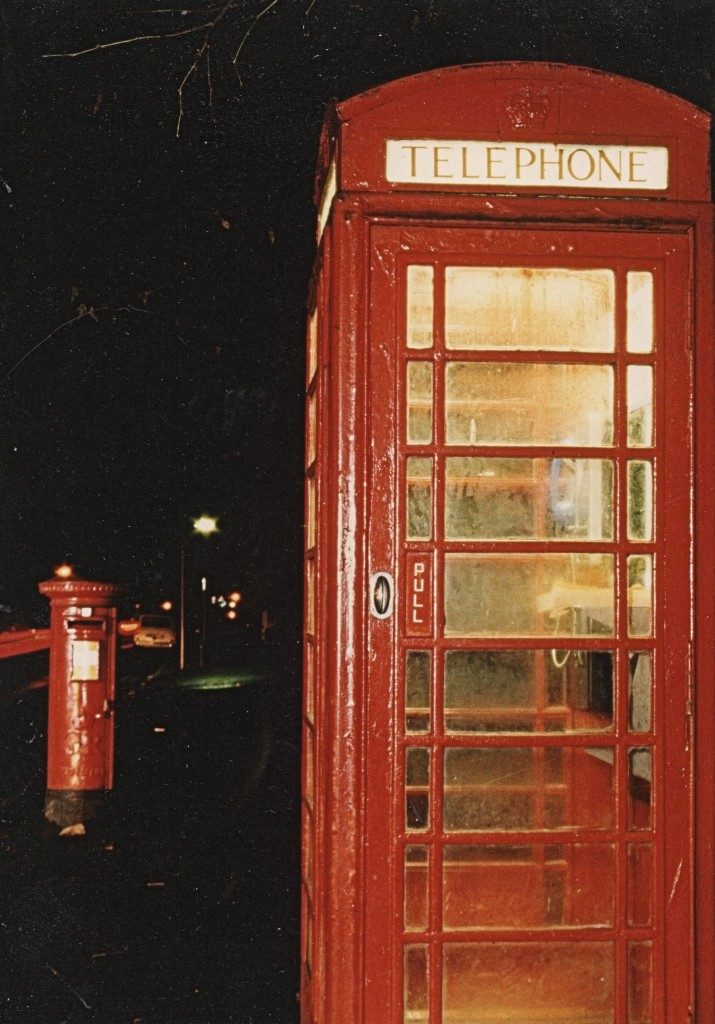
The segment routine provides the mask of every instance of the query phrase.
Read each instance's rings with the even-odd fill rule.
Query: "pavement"
[[[299,764],[295,686],[248,665],[238,686],[235,672],[207,672],[176,685],[162,673],[148,687],[126,677],[117,710],[116,787],[98,820],[88,825],[85,836],[60,837],[43,819],[46,691],[33,689],[0,702],[5,737],[0,756],[0,1024],[76,1024],[294,1024],[298,1021],[299,875]]]

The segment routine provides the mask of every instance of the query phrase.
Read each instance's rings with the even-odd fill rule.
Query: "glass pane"
[[[447,267],[446,272],[445,317],[447,349],[497,348],[606,352],[615,351],[615,281],[613,271],[605,269],[583,270],[556,268],[482,267]]]
[[[628,828],[633,829],[648,829],[651,825],[652,756],[651,748],[631,748],[628,753]]]
[[[649,926],[652,922],[653,912],[653,848],[650,843],[628,844],[628,867],[627,884],[628,906],[628,925],[643,927]]]
[[[608,844],[575,844],[555,847],[496,845],[481,846],[449,845],[444,848],[443,875],[444,899],[444,927],[448,929],[493,928],[532,928],[591,925],[607,926],[613,924],[615,889],[615,846]]]
[[[305,692],[305,713],[307,718],[310,723],[314,723],[315,693],[315,648],[312,641],[306,639],[304,646],[305,650],[305,678],[304,682]]]
[[[651,366],[629,365],[627,369],[628,442],[631,447],[647,447],[653,444],[653,370]]]
[[[638,652],[630,655],[629,662],[629,730],[633,732],[649,732],[651,728],[652,680],[652,656],[650,652]]]
[[[306,546],[309,550],[315,546],[316,534],[316,508],[315,481],[314,477],[309,477],[306,482],[307,494],[307,515]]]
[[[432,439],[432,379],[433,375],[432,364],[428,362],[407,362],[407,443],[418,444],[430,443]]]
[[[405,848],[405,929],[409,931],[417,931],[426,929],[428,922],[428,882],[429,854],[428,847],[419,845],[410,845]]]
[[[406,807],[406,829],[411,830],[425,830],[429,825],[429,748],[423,747],[409,747],[406,752],[406,785],[405,789]]]
[[[405,690],[406,733],[424,733],[429,731],[430,725],[431,653],[427,651],[418,651],[414,650],[406,652]]]
[[[627,557],[628,577],[628,636],[650,636],[652,632],[653,588],[653,560],[651,555],[632,555]]]
[[[307,377],[308,385],[312,380],[317,370],[318,358],[317,327],[317,308],[311,315],[308,324],[308,349],[307,372]]]
[[[613,748],[512,748],[445,748],[444,827],[446,831],[473,831],[555,829],[576,827],[605,828],[612,826],[614,818]]]
[[[306,562],[305,597],[305,626],[307,633],[314,634],[315,628],[315,567],[312,558],[308,558]]]
[[[430,539],[432,535],[432,458],[407,458],[406,472],[407,476],[407,540]]]
[[[446,368],[446,436],[448,444],[599,446],[611,444],[613,427],[613,372],[610,366],[555,364],[464,362],[449,362]]]
[[[651,541],[653,537],[653,467],[650,461],[628,461],[628,540]]]
[[[313,731],[310,726],[306,726],[303,733],[305,745],[305,777],[304,796],[309,805],[313,806],[314,794],[314,740]]]
[[[405,946],[404,955],[404,1022],[426,1021],[428,1006],[428,961],[426,945]]]
[[[407,347],[421,349],[432,347],[433,342],[433,278],[434,272],[432,266],[409,265],[407,271]]]
[[[628,947],[628,1024],[652,1024],[653,1019],[652,1006],[653,999],[652,956],[652,944],[648,942],[629,942]]]
[[[464,457],[446,459],[445,532],[447,539],[558,539],[611,540],[613,535],[613,463],[606,460],[504,458],[479,458]]]
[[[614,558],[609,554],[545,553],[510,554],[448,554],[445,559],[445,631],[448,636],[571,636],[612,635],[614,619]]]
[[[594,652],[552,649],[548,650],[503,650],[447,651],[445,658],[445,728],[448,733],[499,732],[589,732],[612,728],[613,695],[613,654],[609,652]]]
[[[609,942],[493,942],[445,944],[443,958],[443,1007],[444,1019],[455,1024],[549,1024],[558,1020],[562,1024],[611,1024],[614,1020],[614,999],[613,944]]]
[[[314,462],[316,455],[316,438],[317,424],[316,417],[317,409],[316,396],[314,394],[308,397],[308,428],[307,451],[307,465],[309,466]]]
[[[653,275],[649,272],[627,272],[627,322],[626,343],[627,351],[638,353],[650,353],[653,349],[654,319],[653,312]]]

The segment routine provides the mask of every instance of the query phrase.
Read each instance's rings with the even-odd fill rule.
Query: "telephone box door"
[[[448,1024],[661,1024],[687,1021],[692,979],[692,842],[689,717],[691,576],[691,369],[688,239],[675,233],[515,227],[395,227],[371,227],[369,421],[371,425],[368,576],[369,638],[367,793],[389,796],[366,801],[366,1021]]]

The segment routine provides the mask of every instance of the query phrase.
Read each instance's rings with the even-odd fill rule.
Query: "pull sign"
[[[432,636],[432,559],[430,555],[424,554],[409,553],[406,557],[406,579],[408,591],[405,606],[406,619],[405,628],[407,636]]]
[[[394,581],[392,575],[386,572],[377,572],[370,577],[370,603],[372,615],[379,619],[386,619],[392,615],[394,603]]]

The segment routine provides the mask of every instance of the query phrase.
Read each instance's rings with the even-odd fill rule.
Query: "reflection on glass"
[[[317,331],[317,309],[311,314],[308,325],[308,364],[307,375],[308,385],[312,380],[317,370],[318,356]]]
[[[652,656],[650,652],[638,652],[630,655],[629,662],[629,731],[634,732],[649,732],[651,728],[652,680]]]
[[[307,521],[306,546],[309,550],[315,546],[316,536],[316,506],[315,483],[314,477],[309,477],[306,482],[307,494]]]
[[[411,348],[422,349],[431,347],[433,343],[433,276],[434,272],[432,266],[408,265],[407,270],[407,346]]]
[[[451,930],[479,928],[533,928],[592,925],[607,926],[613,924],[615,889],[615,847],[610,844],[578,844],[554,847],[502,845],[448,845],[444,848],[443,871],[443,905],[444,927]]]
[[[628,636],[650,636],[652,632],[653,590],[653,559],[651,555],[630,555],[627,559],[628,593]]]
[[[446,436],[448,444],[599,446],[612,444],[613,428],[613,371],[610,366],[590,365],[475,362],[448,362],[446,377]]]
[[[628,461],[628,491],[627,495],[628,517],[628,540],[651,541],[653,537],[653,467],[651,461]]]
[[[628,1024],[652,1024],[653,1018],[653,1012],[652,943],[648,942],[628,942]]]
[[[316,394],[312,394],[308,399],[308,431],[307,454],[307,465],[309,466],[314,462],[316,455],[317,422],[316,418],[317,412]]]
[[[496,348],[604,352],[613,352],[615,347],[615,281],[613,271],[606,269],[582,270],[557,268],[481,267],[446,267],[445,322],[446,346],[450,349]]]
[[[651,366],[641,365],[628,365],[627,373],[628,445],[634,447],[647,447],[653,444],[653,370]]]
[[[612,635],[614,619],[614,560],[611,554],[545,553],[447,554],[445,560],[445,634],[451,636],[571,636]]]
[[[305,787],[304,794],[306,800],[311,807],[313,806],[314,790],[314,739],[312,729],[309,727],[304,730],[305,752]]]
[[[446,459],[445,532],[448,539],[558,539],[611,540],[613,533],[613,463],[607,460],[451,457]]]
[[[315,630],[315,567],[314,562],[311,558],[306,560],[305,604],[305,626],[307,633],[314,634]]]
[[[411,1024],[415,1021],[426,1021],[426,1015],[428,1007],[428,958],[426,945],[410,945],[405,947],[404,954],[404,1018],[405,1024]]]
[[[612,826],[614,818],[613,748],[556,748],[513,747],[509,748],[446,748],[444,758],[444,828],[448,832],[529,830],[533,829],[604,828]]]
[[[426,929],[428,922],[428,880],[429,852],[428,847],[420,845],[408,845],[405,849],[404,878],[405,890],[405,930],[410,931],[417,931]]]
[[[408,362],[407,367],[407,442],[411,444],[429,444],[432,440],[432,383],[433,371],[431,362]]]
[[[627,853],[627,880],[628,924],[637,927],[646,927],[652,923],[653,911],[653,845],[648,843],[628,844]]]
[[[611,729],[613,722],[613,653],[550,649],[546,650],[501,650],[447,651],[445,657],[445,728],[448,733],[497,732],[588,732]]]
[[[566,1024],[614,1024],[614,1009],[613,943],[583,941],[579,942],[500,942],[445,944],[443,955],[443,1020],[463,1024],[491,1024],[495,1022],[562,1022]]]
[[[628,828],[633,829],[649,829],[651,824],[652,772],[652,753],[650,748],[631,748],[628,752]]]
[[[627,273],[627,320],[626,343],[627,351],[637,353],[650,353],[653,349],[654,321],[653,304],[653,275],[649,272],[639,272],[633,271]]]
[[[429,827],[429,748],[423,747],[409,747],[406,752],[406,785],[405,789],[406,807],[406,829],[411,830],[423,830]]]
[[[411,650],[406,652],[405,685],[405,699],[406,733],[423,733],[428,732],[430,727],[431,652],[422,650]]]
[[[315,695],[315,648],[312,640],[306,640],[305,643],[305,713],[308,720],[312,725],[314,721]]]
[[[432,460],[428,458],[420,458],[412,457],[407,459],[406,469],[407,479],[407,540],[430,539],[432,534]]]

